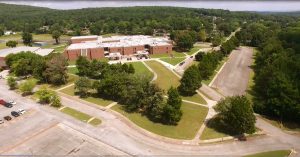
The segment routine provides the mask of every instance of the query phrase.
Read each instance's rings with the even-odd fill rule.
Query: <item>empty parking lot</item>
[[[245,92],[247,88],[249,77],[251,69],[250,67],[252,63],[253,53],[253,49],[248,47],[240,47],[239,49],[232,51],[228,61],[222,70],[218,75],[214,81],[212,85],[212,87],[217,88],[222,94],[226,96],[241,95],[245,94]]]

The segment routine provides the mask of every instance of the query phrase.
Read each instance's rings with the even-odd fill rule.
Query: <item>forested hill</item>
[[[0,29],[18,31],[23,31],[39,33],[49,33],[39,29],[43,26],[48,26],[50,27],[57,24],[65,30],[69,32],[78,32],[84,29],[89,29],[92,34],[117,33],[128,34],[152,34],[154,29],[160,29],[168,31],[177,30],[191,30],[197,32],[204,30],[209,34],[213,33],[213,17],[216,18],[214,22],[217,26],[218,31],[223,35],[227,35],[243,23],[247,21],[252,22],[263,20],[272,20],[281,23],[286,24],[296,20],[296,17],[281,15],[261,15],[256,13],[242,12],[231,12],[227,10],[209,9],[182,8],[176,7],[133,7],[111,8],[95,8],[72,10],[57,10],[46,8],[18,5],[6,4],[0,4]]]

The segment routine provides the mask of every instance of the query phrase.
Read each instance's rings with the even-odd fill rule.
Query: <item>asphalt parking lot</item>
[[[39,154],[46,155],[103,155],[110,155],[114,156],[119,155],[125,155],[125,154],[117,150],[112,151],[111,147],[91,138],[90,137],[75,130],[60,123],[59,124],[51,126],[45,130],[33,136],[27,141],[16,146],[3,154],[16,155],[41,155]]]
[[[248,47],[241,47],[236,50],[232,51],[228,61],[222,70],[214,81],[212,85],[212,87],[217,88],[223,95],[228,96],[241,95],[245,94],[247,87],[249,79],[249,77],[251,69],[250,67],[252,63],[253,53],[253,49]]]

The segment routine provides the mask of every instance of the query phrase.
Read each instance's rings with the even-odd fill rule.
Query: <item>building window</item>
[[[81,56],[87,56],[87,49],[81,49]]]

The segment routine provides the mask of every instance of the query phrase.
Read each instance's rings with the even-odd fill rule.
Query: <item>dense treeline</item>
[[[134,7],[112,8],[95,8],[72,10],[56,10],[44,8],[5,4],[0,4],[0,20],[1,26],[0,30],[6,29],[16,31],[23,31],[41,33],[50,33],[51,30],[46,28],[57,24],[64,28],[64,33],[72,33],[78,35],[81,31],[86,29],[90,30],[92,34],[123,33],[121,34],[152,34],[154,29],[170,31],[175,30],[191,30],[196,32],[200,32],[203,30],[212,37],[217,31],[221,34],[227,36],[241,24],[245,21],[257,21],[263,19],[275,19],[280,23],[286,23],[295,19],[297,17],[290,17],[283,15],[279,15],[275,16],[271,15],[266,16],[252,13],[240,12],[232,12],[223,10],[200,9],[169,7]],[[213,21],[216,25],[216,30],[214,30]]]
[[[239,33],[238,37],[243,44],[258,47],[258,52],[255,58],[254,72],[255,72],[253,92],[254,98],[253,102],[255,111],[284,121],[293,121],[299,123],[300,121],[300,67],[300,51],[299,47],[300,43],[300,22],[290,24],[290,27],[282,27],[270,22],[268,23],[264,22],[262,23],[254,23],[246,27]]]
[[[37,54],[30,52],[22,52],[20,53],[14,54],[10,54],[5,58],[6,64],[10,69],[10,72],[14,74],[15,76],[22,77],[32,76],[41,82],[44,82],[56,85],[59,85],[67,83],[68,76],[67,73],[67,65],[68,65],[67,61],[63,55],[59,54],[53,54],[43,57]]]

